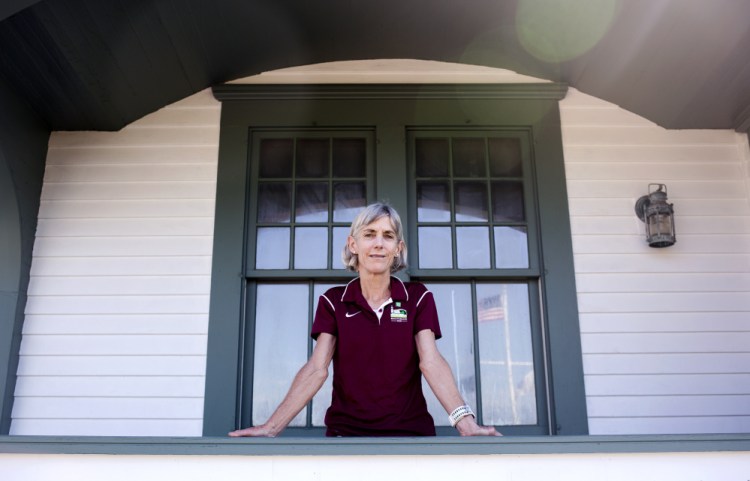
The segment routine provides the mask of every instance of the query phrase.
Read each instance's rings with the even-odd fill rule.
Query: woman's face
[[[402,248],[403,242],[399,241],[389,216],[383,216],[362,228],[354,237],[348,236],[348,244],[350,251],[358,256],[358,273],[363,274],[390,274],[391,266]]]

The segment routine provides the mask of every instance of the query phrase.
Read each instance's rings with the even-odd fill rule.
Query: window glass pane
[[[455,138],[453,141],[453,175],[456,177],[485,177],[487,174],[485,158],[485,142],[483,138]]]
[[[298,183],[296,187],[296,198],[295,202],[296,208],[296,215],[295,220],[298,222],[328,222],[328,183],[316,182],[318,183]]]
[[[356,216],[366,205],[365,182],[348,182],[346,183],[335,183],[333,188],[334,200],[334,206],[333,217],[334,222],[352,222]]]
[[[296,164],[296,175],[299,177],[328,177],[329,165],[329,139],[299,139],[297,143]]]
[[[361,139],[333,139],[333,177],[337,178],[348,177],[366,177],[366,140]]]
[[[480,182],[456,182],[454,186],[456,210],[456,222],[488,221],[489,218],[488,213],[487,190],[486,183]]]
[[[452,268],[452,250],[451,227],[419,227],[418,232],[419,264],[419,268]]]
[[[328,227],[299,227],[295,229],[295,246],[294,269],[323,269],[327,268],[328,259],[327,255],[328,251]]]
[[[289,269],[290,228],[278,228],[262,227],[257,229],[256,258],[256,269]]]
[[[492,195],[493,217],[494,222],[523,221],[525,218],[524,211],[523,188],[523,183],[519,181],[498,181],[492,183]]]
[[[331,267],[334,269],[345,269],[342,259],[342,252],[345,246],[350,231],[350,227],[333,227],[333,237],[331,257],[332,261]]]
[[[332,397],[332,384],[333,376],[332,363],[329,366],[328,377],[321,388],[312,399],[312,426],[325,426],[324,419],[326,411],[330,405]],[[330,288],[337,284],[316,284],[314,286],[314,292],[313,296],[314,300],[313,313],[317,311],[317,305],[323,293]]]
[[[508,425],[533,424],[537,422],[533,355],[532,351],[528,289],[527,284],[477,284],[476,289],[483,416],[482,423],[489,425]]]
[[[495,259],[497,268],[529,268],[527,232],[526,227],[506,226],[508,227],[494,227],[495,245]]]
[[[489,231],[488,227],[456,227],[456,234],[457,252],[458,256],[457,260],[459,269],[480,268],[490,268],[490,252]]]
[[[260,223],[272,222],[275,223],[288,223],[291,218],[291,183],[282,183],[274,182],[272,183],[263,183],[259,184],[258,199],[258,213],[257,218]]]
[[[417,187],[418,221],[423,222],[446,222],[450,221],[451,214],[448,183],[442,182],[418,182]]]
[[[292,139],[263,139],[260,143],[259,159],[260,157],[259,174],[260,178],[269,178],[292,177],[293,146]]]
[[[433,294],[437,307],[441,329],[443,336],[437,343],[438,349],[449,364],[456,380],[460,393],[465,401],[472,406],[476,406],[476,388],[472,318],[471,291],[469,284],[450,284],[432,283],[427,286]],[[445,410],[441,405],[425,381],[423,379],[423,390],[428,404],[428,408],[437,426],[450,426]]]
[[[518,177],[522,176],[522,161],[520,140],[517,138],[489,138],[488,142],[490,166],[490,172],[492,176]]]
[[[418,177],[447,177],[449,174],[449,160],[448,139],[442,138],[416,138],[415,143],[416,173]]]
[[[255,425],[265,422],[283,399],[296,373],[307,360],[309,285],[259,284],[257,288],[257,299],[255,317],[255,340],[252,413],[252,421]],[[306,408],[292,420],[290,426],[304,426],[306,422]]]

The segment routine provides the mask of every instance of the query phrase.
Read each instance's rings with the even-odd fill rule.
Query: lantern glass
[[[641,219],[645,223],[646,235],[649,246],[654,247],[667,247],[672,245],[676,242],[676,238],[673,217],[673,206],[667,202],[666,186],[662,184],[650,184],[658,186],[658,190],[651,192],[647,195],[640,198],[636,205],[636,212]]]

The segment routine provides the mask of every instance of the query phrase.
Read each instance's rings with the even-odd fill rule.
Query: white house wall
[[[128,435],[201,435],[202,422],[220,105],[207,90],[152,114],[115,133],[93,132],[56,132],[51,135],[35,244],[21,348],[11,434]]]
[[[590,432],[594,434],[750,432],[750,223],[747,168],[747,136],[730,131],[669,131],[608,103],[571,89],[561,104],[562,128],[570,209]],[[677,244],[664,250],[647,247],[641,221],[633,214],[636,199],[647,192],[649,183],[665,183],[675,210]]]
[[[200,436],[201,430],[220,105],[207,90],[152,114],[115,133],[87,132],[55,132],[51,138],[32,267],[11,434]],[[590,427],[591,434],[750,432],[750,209],[747,172],[747,138],[729,131],[667,131],[619,108],[571,89],[561,106]],[[678,243],[672,248],[655,250],[645,246],[641,223],[632,212],[634,203],[652,181],[666,183],[677,215]]]

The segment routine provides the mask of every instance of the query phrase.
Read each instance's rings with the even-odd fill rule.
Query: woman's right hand
[[[255,426],[230,432],[227,434],[231,437],[276,437],[272,430],[264,424],[263,425]]]

